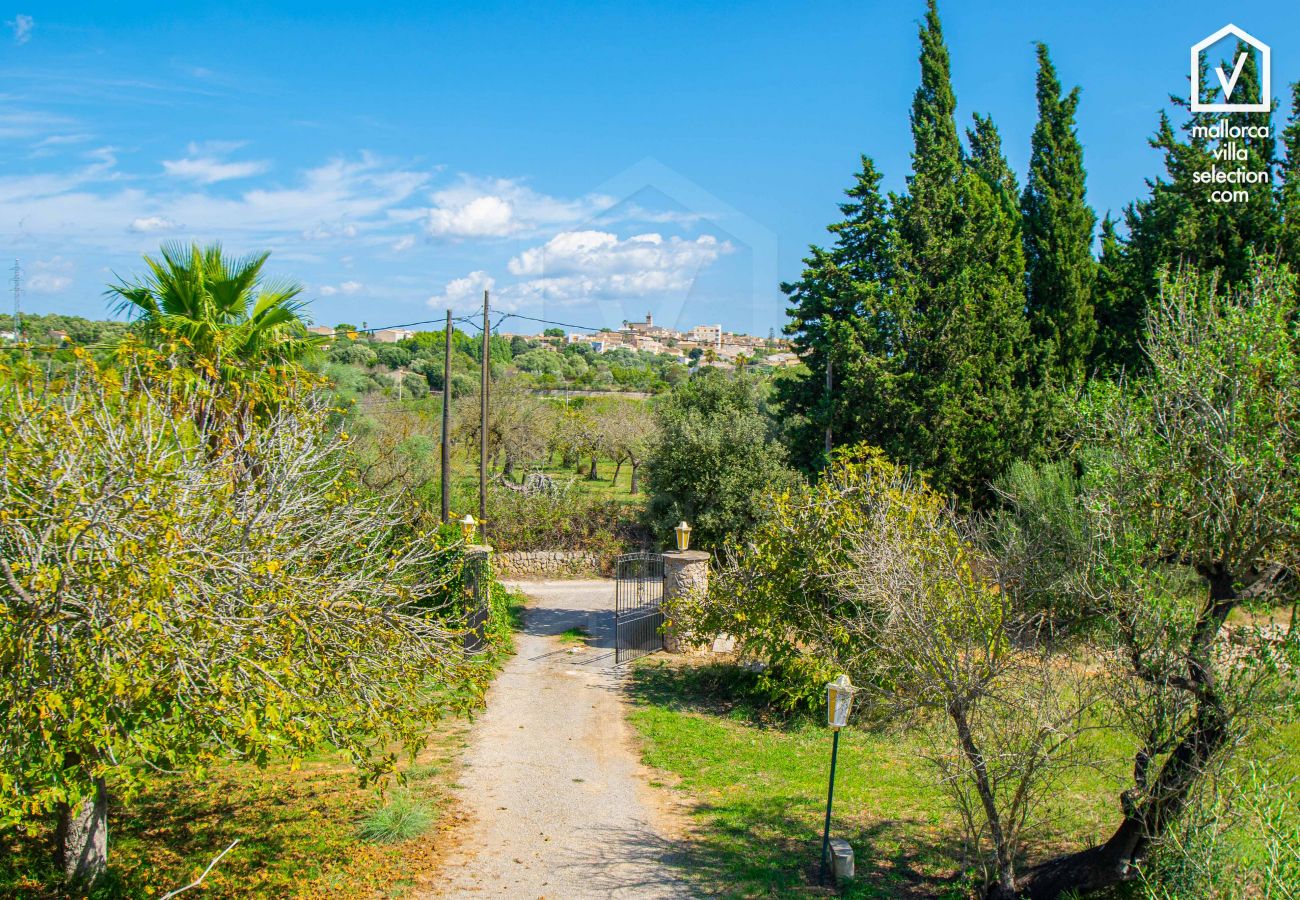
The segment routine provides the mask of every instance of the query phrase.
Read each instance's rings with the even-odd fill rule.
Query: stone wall
[[[496,572],[502,578],[537,578],[592,577],[602,573],[602,560],[598,554],[584,551],[557,551],[535,550],[531,551],[509,551],[497,553],[494,560]]]

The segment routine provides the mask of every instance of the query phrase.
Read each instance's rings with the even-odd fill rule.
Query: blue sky
[[[221,6],[178,1],[167,4],[26,3],[0,15],[0,261],[21,257],[28,287],[24,309],[104,316],[103,284],[140,271],[139,256],[169,239],[221,240],[234,252],[270,249],[270,272],[302,281],[318,323],[401,324],[475,306],[487,286],[501,310],[599,327],[651,312],[667,323],[721,322],[731,329],[763,333],[785,320],[777,282],[797,276],[807,243],[820,240],[862,152],[875,157],[890,189],[901,189],[909,167],[908,110],[918,77],[916,30],[923,2],[422,4]],[[1273,95],[1300,77],[1300,19],[1292,2],[1092,2],[1082,5],[945,1],[940,3],[963,127],[976,110],[994,116],[1013,167],[1024,176],[1034,118],[1032,41],[1047,41],[1064,82],[1084,87],[1079,119],[1094,208],[1119,211],[1160,168],[1146,141],[1169,92],[1185,91],[1189,45],[1231,21],[1273,46]]]

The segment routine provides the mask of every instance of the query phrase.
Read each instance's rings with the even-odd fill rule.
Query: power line
[[[571,328],[598,333],[603,329],[594,327],[550,320],[528,316],[516,313],[510,313],[505,318],[515,318],[560,327]]]

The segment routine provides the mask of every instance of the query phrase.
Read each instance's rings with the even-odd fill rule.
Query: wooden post
[[[452,309],[447,309],[445,332],[445,353],[443,375],[441,445],[441,523],[446,524],[450,518],[450,493],[451,487],[449,438],[450,440],[451,368],[452,344]]]
[[[490,376],[490,334],[489,311],[489,292],[485,289],[483,303],[482,344],[480,406],[480,449],[479,522],[486,522],[487,459],[488,447],[488,423]],[[480,534],[486,534],[486,525],[480,525]]]

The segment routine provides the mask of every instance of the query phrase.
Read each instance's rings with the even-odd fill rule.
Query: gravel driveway
[[[680,898],[694,895],[674,874],[674,816],[663,808],[631,741],[631,730],[625,721],[619,672],[613,668],[613,581],[519,582],[530,599],[522,633],[516,635],[517,652],[497,677],[466,751],[460,798],[469,820],[424,897],[605,898]],[[585,645],[562,642],[556,635],[578,626],[592,635]]]

